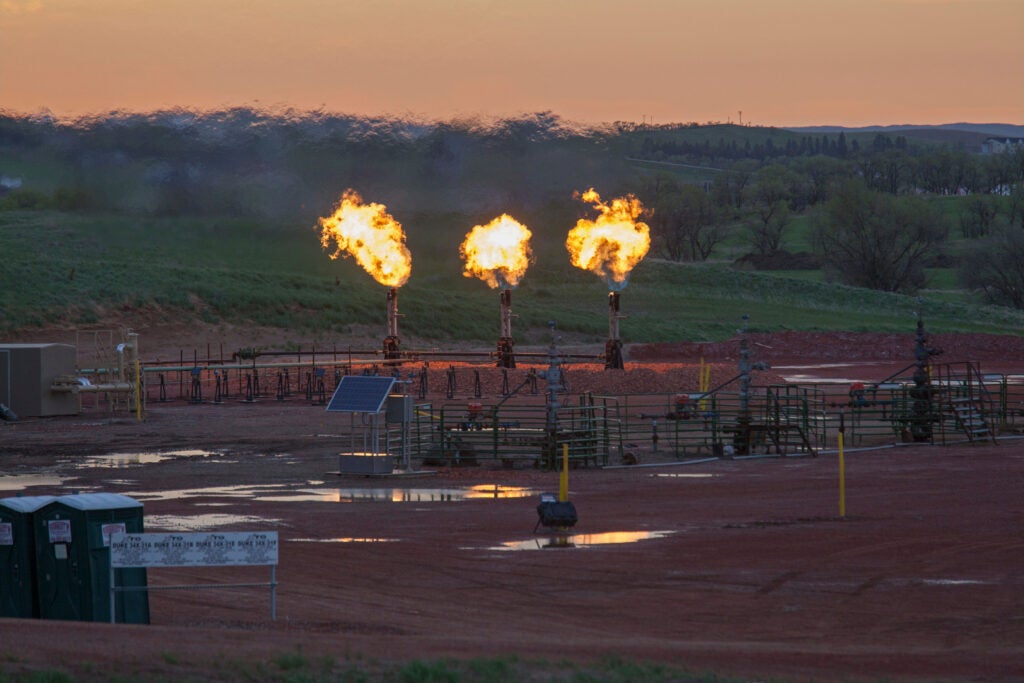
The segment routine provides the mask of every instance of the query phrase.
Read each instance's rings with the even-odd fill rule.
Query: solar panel
[[[379,413],[384,403],[391,390],[396,378],[388,376],[343,376],[326,409],[330,412],[363,413]]]

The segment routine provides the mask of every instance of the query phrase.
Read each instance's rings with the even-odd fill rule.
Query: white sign
[[[250,565],[278,565],[278,537],[276,531],[265,532],[156,533],[133,534],[115,533],[110,536],[110,567],[243,566]]]
[[[109,546],[111,536],[116,533],[126,533],[126,527],[125,523],[110,523],[101,525],[101,532],[103,539],[103,546]]]
[[[14,544],[13,535],[13,527],[12,523],[8,523],[0,523],[0,545],[10,546]]]
[[[48,520],[48,535],[50,544],[67,543],[71,543],[72,539],[71,524],[70,520]]]

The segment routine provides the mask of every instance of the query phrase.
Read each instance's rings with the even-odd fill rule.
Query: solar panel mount
[[[339,384],[326,408],[327,412],[358,413],[379,413],[392,389],[396,378],[388,376],[343,376]]]

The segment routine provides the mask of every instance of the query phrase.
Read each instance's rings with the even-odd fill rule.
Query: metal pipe
[[[394,287],[390,287],[387,293],[387,334],[383,341],[383,354],[386,359],[395,359],[400,358],[401,353],[399,349],[400,341],[398,331],[398,319],[399,315],[398,310],[397,298],[398,290]]]
[[[609,308],[609,340],[615,340],[620,339],[619,329],[620,293],[615,291],[611,291],[608,296]]]
[[[393,287],[388,289],[387,296],[387,336],[397,338],[399,334],[398,331],[398,321],[397,288]]]
[[[512,335],[511,323],[513,315],[511,311],[511,289],[504,289],[500,296],[501,334],[497,345],[498,367],[507,368],[515,368],[514,341]]]
[[[214,363],[199,366],[187,365],[155,365],[153,361],[149,361],[141,367],[142,374],[165,372],[190,372],[196,367],[200,367],[204,370],[236,370],[275,369],[303,367],[315,367],[308,361],[242,364]],[[439,357],[461,357],[485,359],[493,358],[493,352],[406,352],[406,358],[396,359],[393,363],[415,363],[418,356]],[[381,362],[368,359],[342,360],[321,364],[325,367],[372,365]],[[561,358],[595,362],[602,360],[601,356],[577,354],[564,354]],[[529,352],[516,355],[535,359],[549,358],[549,352]],[[79,374],[96,374],[102,372],[102,369],[82,369]]]
[[[624,369],[624,361],[622,351],[622,342],[619,337],[620,301],[620,292],[611,291],[608,298],[609,304],[609,337],[606,343],[605,352],[605,369]]]
[[[501,291],[500,300],[500,305],[501,323],[500,336],[504,338],[512,338],[512,333],[511,324],[512,320],[511,303],[511,296],[512,292],[509,288]]]
[[[134,387],[132,383],[128,382],[110,382],[112,383],[90,384],[53,383],[50,387],[51,391],[59,393],[90,393],[113,392],[129,392],[134,391]]]

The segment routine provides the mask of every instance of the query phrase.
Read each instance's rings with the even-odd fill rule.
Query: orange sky
[[[123,109],[142,111],[175,107],[210,109],[241,105],[442,118],[474,115],[505,116],[549,109],[568,120],[594,123],[621,120],[642,122],[735,121],[765,125],[940,123],[965,121],[1024,124],[1024,0],[0,0],[0,108],[22,113],[48,109],[61,117]]]

